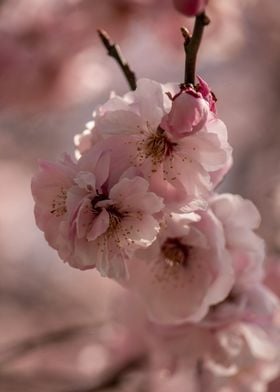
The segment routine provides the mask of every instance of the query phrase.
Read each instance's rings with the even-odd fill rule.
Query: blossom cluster
[[[146,309],[149,321],[156,328],[184,328],[185,352],[195,358],[204,364],[203,377],[207,377],[209,390],[218,391],[226,385],[229,391],[238,391],[239,386],[252,380],[263,386],[274,376],[278,339],[274,316],[279,312],[278,299],[263,285],[265,250],[264,242],[255,232],[260,223],[260,216],[254,204],[238,195],[217,193],[216,188],[232,165],[232,149],[228,142],[227,128],[217,115],[215,97],[206,82],[199,78],[196,86],[162,84],[146,79],[137,80],[137,89],[121,97],[113,94],[107,102],[97,108],[86,130],[75,137],[76,160],[67,155],[58,163],[40,161],[40,169],[32,181],[36,223],[43,232],[50,246],[57,250],[60,258],[72,266],[83,270],[95,268],[104,276],[114,279],[141,299]],[[236,389],[231,385],[241,382]]]

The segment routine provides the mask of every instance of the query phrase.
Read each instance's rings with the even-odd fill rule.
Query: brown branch
[[[131,69],[129,65],[122,55],[120,51],[120,49],[118,45],[112,42],[108,34],[103,30],[97,30],[97,31],[102,42],[108,52],[108,55],[114,58],[119,65],[132,91],[136,90],[137,85],[136,82],[136,78],[135,74]]]
[[[196,64],[197,54],[199,49],[203,34],[205,26],[206,26],[210,23],[210,19],[206,15],[204,12],[196,16],[195,24],[192,36],[191,37],[185,33],[185,30],[181,30],[184,38],[184,47],[186,56],[185,65],[185,80],[184,78],[185,85],[195,85],[195,80]]]

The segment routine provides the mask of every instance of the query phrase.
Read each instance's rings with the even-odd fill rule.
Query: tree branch
[[[184,78],[185,85],[195,85],[195,80],[196,64],[197,54],[199,49],[203,34],[204,28],[210,23],[210,19],[206,16],[205,12],[204,12],[196,16],[195,24],[192,36],[190,36],[184,32],[186,31],[181,29],[184,39],[184,47],[186,56],[185,65],[185,80]]]
[[[131,69],[127,62],[123,57],[120,51],[120,50],[119,46],[112,42],[108,34],[103,30],[97,30],[101,41],[107,50],[108,51],[108,55],[114,58],[119,65],[132,91],[136,90],[137,85],[136,82],[136,78],[135,74]]]

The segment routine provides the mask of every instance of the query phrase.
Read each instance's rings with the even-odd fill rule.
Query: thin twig
[[[122,55],[120,51],[120,49],[118,45],[112,42],[108,34],[103,30],[97,30],[97,31],[102,42],[108,52],[108,55],[114,58],[119,65],[132,91],[136,90],[137,85],[136,82],[136,78],[135,74],[131,69],[129,65]]]
[[[204,28],[210,23],[210,19],[206,15],[204,12],[195,17],[196,18],[193,33],[191,39],[188,34],[186,35],[184,30],[181,31],[184,37],[184,45],[186,57],[185,66],[185,80],[184,78],[185,85],[195,85],[196,60],[198,51],[199,49],[203,34]]]

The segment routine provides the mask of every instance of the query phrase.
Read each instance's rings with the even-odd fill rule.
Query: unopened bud
[[[187,16],[192,17],[197,15],[204,11],[206,6],[208,2],[208,0],[173,0],[174,5],[177,10]]]

